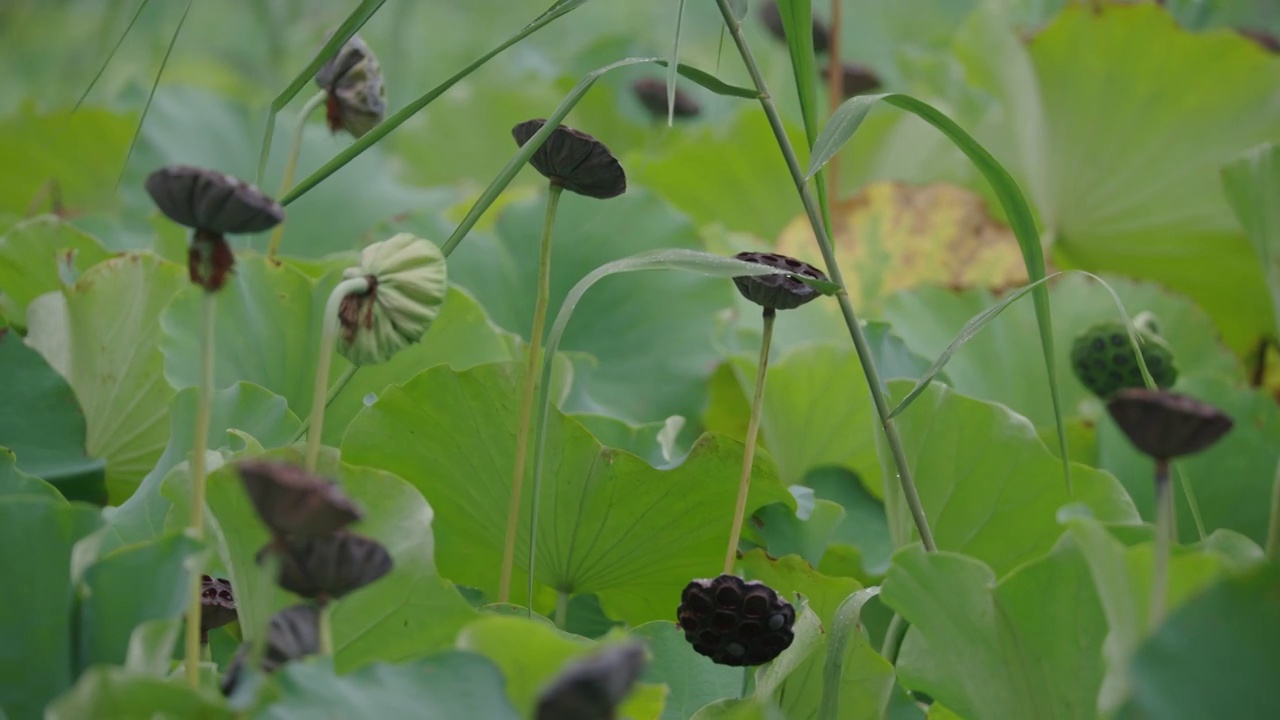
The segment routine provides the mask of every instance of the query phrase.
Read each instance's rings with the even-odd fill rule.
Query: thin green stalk
[[[752,667],[748,666],[743,668],[743,675],[739,697],[741,699],[745,699],[749,690],[751,677]]]
[[[325,397],[324,405],[326,409],[353,378],[360,366],[350,365],[329,388]],[[289,445],[296,443],[307,433],[311,425],[311,414],[301,421],[300,426],[290,440]]]
[[[334,648],[332,636],[331,619],[331,604],[326,602],[320,605],[317,622],[318,622],[318,642],[320,655],[325,657],[332,658],[334,653]]]
[[[540,251],[538,286],[520,409],[520,417],[505,538],[499,590],[499,603],[509,602],[516,540],[525,474],[528,443],[531,428],[532,410],[538,387],[539,362],[550,290],[550,270],[553,226],[562,186],[553,180],[550,185],[543,228]],[[531,537],[529,570],[532,578],[534,544]],[[532,614],[532,595],[528,599],[529,611]],[[536,509],[537,499],[535,495],[534,502]]]
[[[305,459],[305,469],[313,473],[316,469],[322,434],[329,374],[339,325],[338,315],[340,303],[347,295],[366,293],[369,289],[369,282],[364,276],[341,281],[335,288],[327,300],[323,317],[323,327],[316,372]]]
[[[828,116],[834,115],[843,100],[843,80],[841,36],[842,16],[842,0],[831,0],[830,36],[828,43],[828,75],[827,79],[828,101]],[[839,158],[838,154],[831,158],[826,169],[826,196],[833,200],[838,200]]]
[[[763,325],[760,351],[754,392],[746,438],[738,492],[726,554],[723,571],[727,575],[733,573],[746,508],[749,486],[758,434],[773,329],[776,317],[776,311],[770,307],[763,310]]]
[[[923,545],[928,552],[936,551],[936,546],[916,487],[911,477],[905,450],[895,424],[891,417],[883,386],[868,343],[845,288],[845,284],[820,210],[808,188],[803,171],[788,137],[779,112],[742,31],[741,23],[735,19],[728,0],[717,0],[718,7],[751,77],[778,145],[785,159],[818,243],[830,279],[842,288],[837,297],[844,320],[854,344],[878,415],[893,457],[896,473]]]
[[[206,458],[214,380],[214,353],[216,326],[216,293],[206,291],[203,295],[201,313],[201,370],[193,447],[189,463],[192,485],[192,497],[189,533],[196,541],[202,541],[204,533],[204,511],[206,495]],[[185,632],[185,668],[186,680],[191,688],[197,689],[199,685],[202,567],[192,567],[189,582],[189,593]]]
[[[901,615],[895,614],[892,618],[885,635],[880,655],[891,664],[895,665],[899,651],[909,625]]]
[[[557,600],[554,619],[556,626],[562,630],[566,630],[567,620],[568,605],[570,598],[567,592],[560,590],[557,594]]]
[[[1182,488],[1194,521],[1197,531],[1199,540],[1204,540],[1207,536],[1206,526],[1203,521],[1197,498],[1187,476],[1182,470],[1181,466],[1173,465],[1173,470],[1177,475]]]
[[[1156,459],[1155,479],[1156,489],[1155,496],[1156,510],[1155,541],[1153,555],[1153,565],[1149,627],[1153,630],[1159,626],[1163,620],[1167,602],[1168,568],[1171,545],[1172,502],[1173,498],[1169,474],[1169,463],[1167,459]]]
[[[309,117],[327,98],[327,92],[322,90],[306,101],[298,114],[291,149],[286,164],[278,196],[283,196],[291,187],[295,176],[298,159],[300,155],[305,130]],[[282,239],[284,224],[278,224],[272,234],[268,248],[268,259],[275,260]]]
[[[1272,491],[1268,536],[1266,550],[1267,556],[1273,560],[1280,556],[1280,463],[1278,463]]]

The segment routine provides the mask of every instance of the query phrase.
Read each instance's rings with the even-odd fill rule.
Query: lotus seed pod
[[[534,720],[612,720],[617,717],[616,708],[629,693],[643,671],[646,661],[644,647],[634,642],[605,649],[573,664],[559,675],[540,696]]]
[[[149,175],[145,183],[146,190],[163,214],[178,224],[197,230],[217,235],[253,233],[270,229],[284,220],[284,211],[280,205],[254,187],[231,176],[208,169],[182,165],[162,167]]]
[[[374,539],[343,530],[325,535],[306,537],[289,537],[282,543],[270,543],[258,552],[257,558],[260,563],[268,553],[280,555],[282,559],[279,583],[281,587],[302,597],[324,601],[340,598],[383,577],[392,569],[392,559],[386,549]]]
[[[343,299],[339,308],[340,334],[338,340],[338,351],[356,366],[383,363],[405,347],[420,340],[437,316],[444,301],[447,287],[446,262],[440,250],[433,243],[402,232],[389,239],[369,246],[362,252],[359,266],[344,271],[344,279],[364,277],[370,282],[367,292],[350,294]]]
[[[1105,399],[1121,389],[1144,387],[1144,380],[1125,325],[1119,322],[1107,321],[1091,326],[1073,342],[1071,354],[1071,364],[1074,374],[1087,389],[1098,397]],[[1178,373],[1172,351],[1160,337],[1144,330],[1138,330],[1143,359],[1153,379],[1160,389],[1170,388],[1177,379]]]
[[[286,462],[266,460],[245,460],[236,465],[244,486],[260,518],[277,535],[308,537],[332,533],[360,519],[363,513],[348,499],[338,484]]]
[[[734,575],[722,575],[713,579],[694,580],[685,587],[677,613],[679,625],[688,641],[697,652],[720,664],[734,666],[749,666],[762,664],[775,658],[793,642],[794,608],[772,589],[758,581],[746,581]]]
[[[794,309],[819,297],[821,293],[812,287],[786,274],[774,274],[733,277],[734,282],[740,293],[747,299],[769,310],[779,310]],[[792,273],[820,280],[827,280],[826,274],[810,264],[785,256],[772,253],[742,252],[735,255],[736,259],[786,270]]]
[[[623,194],[626,189],[625,173],[620,163],[603,143],[590,135],[560,124],[530,158],[530,164],[553,183],[561,185],[565,189],[580,195],[600,199],[607,199]],[[511,132],[518,145],[523,146],[546,124],[546,120],[536,119],[517,124]]]
[[[272,673],[288,662],[319,652],[319,608],[308,603],[289,607],[274,614],[269,623],[266,648],[260,667],[264,672]],[[236,690],[249,650],[249,643],[244,643],[238,650],[220,684],[223,695],[230,695]]]
[[[1233,426],[1233,420],[1216,407],[1183,395],[1161,390],[1154,391],[1143,388],[1132,388],[1118,391],[1107,404],[1108,412],[1133,445],[1141,452],[1158,460],[1167,460],[1200,452],[1217,443]]]
[[[326,105],[326,118],[332,132],[344,130],[358,139],[383,120],[386,112],[385,87],[379,63],[365,42],[357,35],[353,35],[326,64],[322,66],[315,76],[316,82],[327,92]]]
[[[201,641],[207,643],[207,635],[208,631],[224,626],[237,619],[236,604],[229,580],[203,575],[201,590],[201,621],[200,625]]]
[[[656,118],[665,119],[668,115],[668,95],[666,81],[658,78],[645,78],[635,81],[631,86],[634,94],[645,109]],[[697,102],[683,90],[677,87],[672,108],[674,117],[679,118],[696,117],[700,112],[700,108]]]
[[[878,75],[869,67],[861,64],[849,62],[843,64],[839,69],[843,99],[847,99],[858,95],[870,93],[880,89],[882,82]],[[824,70],[824,77],[829,77],[833,69],[829,64]]]

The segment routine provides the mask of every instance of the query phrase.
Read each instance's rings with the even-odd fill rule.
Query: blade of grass
[[[501,53],[547,25],[591,0],[560,0],[521,30],[443,82],[387,118],[338,154],[327,163],[302,181],[279,201],[285,206],[296,200],[398,127],[460,81]],[[275,120],[273,111],[271,123]]]
[[[877,585],[854,592],[843,600],[835,611],[827,639],[828,644],[824,661],[822,694],[818,714],[818,720],[839,720],[841,716],[839,712],[840,687],[846,650],[850,637],[854,634],[860,632],[860,616],[863,606],[870,600],[879,595],[880,589]]]
[[[277,114],[313,79],[316,73],[325,62],[381,8],[386,0],[363,0],[343,21],[309,63],[272,102],[270,106],[262,143],[256,175],[256,182],[259,186],[263,183]]]
[[[139,17],[151,0],[142,0],[135,11],[129,22],[106,57],[101,64],[97,72],[71,109],[73,114],[83,103],[101,77],[137,21]]]
[[[1060,389],[1057,376],[1050,302],[1046,286],[1034,283],[1046,277],[1044,256],[1034,216],[1021,190],[1010,174],[987,150],[951,119],[929,104],[904,94],[888,93],[856,97],[844,102],[828,122],[815,145],[805,180],[812,180],[827,162],[848,142],[874,105],[882,101],[916,115],[940,131],[960,149],[986,178],[998,197],[1018,241],[1029,278],[1034,285],[1033,297],[1054,412],[1058,441],[1068,492],[1072,492],[1071,473],[1065,422]]]
[[[827,115],[831,116],[837,111],[843,95],[843,64],[841,38],[842,18],[842,0],[830,0],[830,35],[828,42],[827,75],[828,109]],[[839,156],[835,155],[829,162],[829,167],[825,170],[826,176],[824,186],[829,196],[839,193]]]
[[[673,46],[671,56],[667,67],[668,127],[672,127],[674,123],[674,109],[677,84],[680,45],[685,7],[685,0],[679,0]]]
[[[815,51],[813,40],[813,21],[811,0],[778,0],[777,4],[782,20],[803,120],[808,148],[811,154],[818,135],[818,116]],[[815,186],[818,203],[828,235],[832,234],[827,186],[824,178],[820,177]]]
[[[194,0],[188,0],[160,63],[158,68],[138,122],[132,137],[113,192],[117,192],[125,176],[130,158],[135,148],[147,115],[165,68],[175,46]]]
[[[645,63],[654,63],[665,67],[667,61],[657,58],[629,58],[610,64],[589,73],[574,87],[547,120],[543,127],[521,147],[478,198],[453,233],[441,248],[446,257],[452,252],[550,135],[600,77],[615,69]],[[755,98],[759,95],[754,91],[730,85],[703,71],[679,64],[676,71],[714,93],[730,96]]]

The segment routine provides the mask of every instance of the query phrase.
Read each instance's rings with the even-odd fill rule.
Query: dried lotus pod
[[[173,165],[161,168],[150,174],[145,183],[146,190],[162,213],[175,222],[192,229],[219,235],[254,233],[270,229],[284,220],[284,210],[279,204],[251,185],[229,175],[208,169],[184,165]]]
[[[319,653],[319,608],[309,604],[301,604],[286,608],[274,614],[269,621],[266,649],[260,667],[264,672],[272,673],[288,662]],[[237,687],[250,647],[246,642],[238,650],[220,684],[223,695],[231,695]]]
[[[444,256],[434,244],[407,233],[400,233],[389,239],[366,247],[362,252],[359,266],[344,271],[344,279],[364,277],[369,281],[368,291],[346,295],[339,307],[340,334],[338,340],[338,351],[355,365],[369,365],[385,362],[403,348],[421,339],[440,311],[447,289],[447,271]]]
[[[540,695],[534,717],[535,720],[612,720],[617,717],[616,708],[628,695],[643,671],[646,661],[644,647],[636,642],[607,648],[574,663],[560,673]]]
[[[839,67],[842,97],[846,99],[859,95],[873,92],[881,88],[882,82],[878,75],[869,67],[858,63],[846,62]],[[829,64],[823,71],[823,77],[829,77],[834,68]]]
[[[334,532],[360,519],[362,513],[345,494],[337,483],[308,472],[302,468],[286,462],[269,460],[245,460],[236,465],[245,488],[260,518],[277,535],[308,537]]]
[[[1233,426],[1233,420],[1216,407],[1186,396],[1162,390],[1155,391],[1142,388],[1123,389],[1114,394],[1107,405],[1109,413],[1133,445],[1143,453],[1159,461],[1163,461],[1200,452],[1217,443]]]
[[[665,119],[668,115],[668,95],[666,81],[658,78],[642,78],[632,83],[631,87],[635,96],[646,110],[656,118]],[[700,114],[699,105],[688,93],[677,87],[672,108],[674,117],[681,118],[694,117]]]
[[[779,310],[794,309],[819,297],[821,293],[814,288],[786,274],[773,273],[764,275],[733,277],[734,282],[740,293],[747,299],[769,310]],[[774,253],[742,252],[735,255],[736,259],[786,270],[792,273],[826,281],[826,275],[815,267],[799,260]]]
[[[208,575],[203,575],[201,590],[201,616],[200,631],[202,643],[208,643],[207,633],[211,630],[227,625],[237,619],[237,610],[232,589],[228,580],[220,578],[214,578]]]
[[[326,118],[332,133],[344,130],[356,138],[363,136],[386,116],[386,92],[379,63],[365,42],[357,35],[353,35],[338,51],[336,55],[321,67],[315,77],[316,83],[326,91]]]
[[[392,559],[386,549],[374,539],[343,530],[329,534],[309,537],[291,537],[280,543],[270,543],[259,551],[257,558],[259,562],[270,552],[282,557],[279,586],[304,598],[326,601],[339,598],[384,576],[392,569]]]
[[[579,195],[600,199],[607,199],[623,194],[626,189],[625,173],[620,163],[603,143],[590,135],[560,124],[531,157],[529,163],[553,183]],[[518,145],[523,146],[547,123],[543,118],[521,122],[512,129],[512,134]]]
[[[713,579],[693,580],[685,587],[677,613],[679,625],[688,641],[698,653],[708,657],[718,664],[733,666],[757,666],[773,659],[793,643],[794,608],[768,586],[758,581],[746,581],[734,575],[725,574]]]

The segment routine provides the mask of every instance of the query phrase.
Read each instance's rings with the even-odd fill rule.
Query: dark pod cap
[[[658,78],[643,78],[633,82],[631,86],[634,94],[645,109],[652,115],[657,118],[665,119],[668,114],[668,95],[666,81]],[[677,87],[672,108],[674,117],[683,118],[697,116],[700,112],[700,107],[687,92]]]
[[[237,619],[236,605],[230,583],[227,579],[215,578],[203,574],[201,590],[201,633],[202,641],[207,641],[207,635],[208,631],[224,626]]]
[[[626,189],[626,176],[621,165],[604,144],[592,136],[560,124],[530,159],[530,164],[548,179],[579,195],[600,199],[607,199],[623,194]],[[523,146],[547,123],[543,118],[521,122],[512,129],[512,134],[518,145]]]
[[[1253,41],[1263,49],[1274,54],[1280,54],[1280,37],[1265,30],[1254,28],[1238,28],[1237,31],[1240,35]]]
[[[873,92],[881,88],[882,82],[878,75],[869,67],[858,63],[849,62],[841,65],[839,71],[843,98],[847,99],[859,95]],[[829,77],[833,69],[829,64],[824,70],[824,77]]]
[[[821,292],[787,274],[775,274],[733,277],[734,283],[745,298],[767,309],[778,310],[794,309],[819,297]],[[739,260],[761,264],[820,280],[827,280],[826,275],[815,267],[797,259],[773,253],[741,252],[733,257]]]
[[[237,468],[247,492],[263,522],[276,534],[304,537],[323,535],[336,531],[360,519],[362,513],[345,495],[338,484],[308,472],[301,468],[286,462],[266,460],[248,460],[238,463]]]
[[[625,699],[640,676],[646,663],[645,650],[640,644],[631,643],[605,649],[571,665],[557,676],[539,698],[534,720],[612,720],[617,717],[616,708]]]
[[[734,575],[722,575],[713,579],[694,580],[685,587],[677,613],[679,626],[685,633],[686,639],[697,652],[719,664],[733,666],[750,666],[762,664],[775,658],[793,642],[794,608],[772,589],[758,581],[746,581]]]
[[[1073,372],[1081,383],[1096,396],[1105,399],[1122,388],[1144,388],[1144,380],[1125,325],[1115,321],[1106,321],[1092,325],[1073,341],[1070,358]],[[1172,351],[1159,337],[1147,331],[1138,330],[1141,341],[1142,357],[1158,387],[1162,389],[1171,387],[1179,376]]]
[[[145,183],[146,190],[163,214],[180,225],[217,234],[236,234],[260,232],[271,228],[283,221],[284,213],[282,206],[252,186],[231,176],[208,169],[182,165],[172,165],[160,169],[149,175]]]
[[[271,542],[256,555],[260,563],[269,552],[281,555],[280,587],[306,598],[326,600],[339,598],[384,576],[392,569],[392,559],[386,549],[374,539],[343,530],[331,534],[309,537],[290,537],[278,546]]]
[[[1134,446],[1145,454],[1159,460],[1166,460],[1199,452],[1215,444],[1233,427],[1233,420],[1218,408],[1186,396],[1162,390],[1154,391],[1143,388],[1119,390],[1107,404],[1109,413]]]
[[[357,35],[353,35],[338,51],[335,56],[322,66],[315,76],[316,81],[326,92],[326,118],[331,131],[345,130],[358,139],[384,119],[386,111],[385,88],[379,63],[365,42]]]
[[[771,1],[764,4],[759,11],[759,17],[765,25],[771,36],[780,42],[786,43],[786,36],[780,10],[776,2]],[[816,17],[812,18],[812,43],[816,54],[826,53],[829,49],[830,39],[830,29]]]
[[[272,673],[288,662],[319,652],[319,608],[309,604],[302,604],[289,607],[274,614],[269,622],[266,650],[261,661],[261,668],[264,672]],[[220,685],[222,693],[229,696],[235,691],[241,677],[243,668],[251,648],[249,643],[243,643],[230,663]]]

